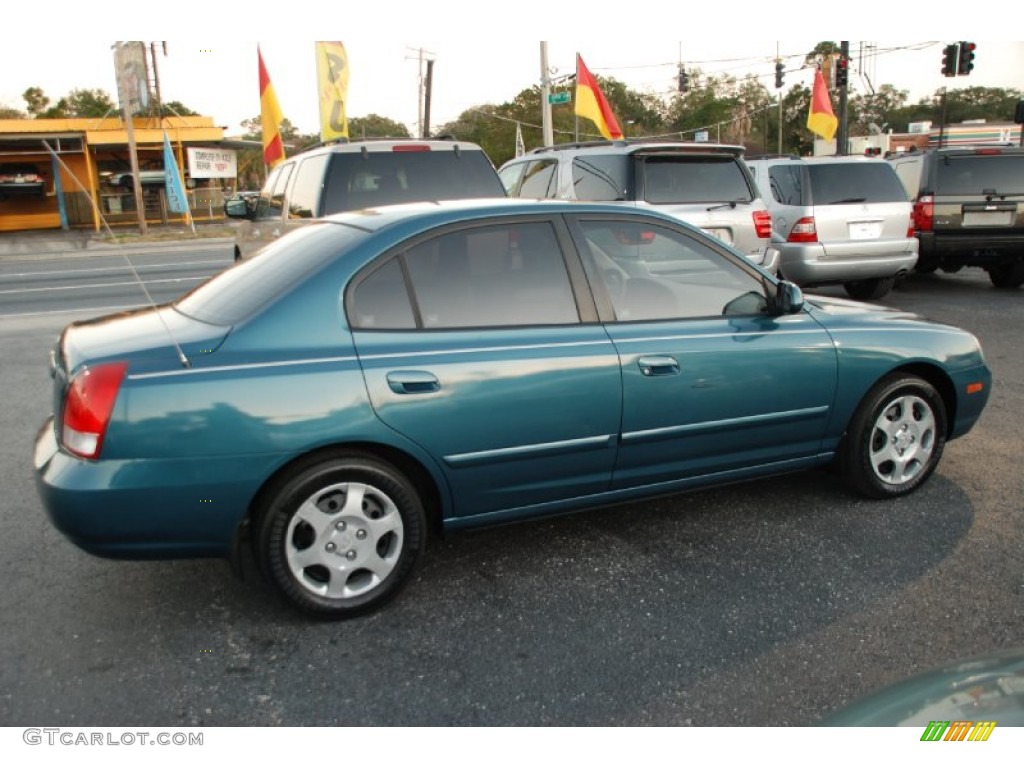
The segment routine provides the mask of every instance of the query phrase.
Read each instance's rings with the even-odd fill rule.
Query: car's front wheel
[[[918,376],[907,374],[895,374],[880,381],[864,398],[853,417],[841,450],[841,465],[845,479],[855,491],[872,498],[887,498],[909,493],[921,485],[935,469],[941,457],[946,437],[946,411],[941,397],[932,385]]]
[[[372,610],[394,597],[409,577],[424,546],[426,531],[424,507],[414,485],[396,468],[372,456],[356,453],[339,453],[319,457],[294,468],[267,501],[258,521],[257,555],[264,571],[294,606],[324,618],[343,618]]]
[[[879,299],[888,294],[895,284],[895,277],[875,278],[852,281],[848,281],[843,284],[848,295],[852,298],[859,301],[871,301]]]

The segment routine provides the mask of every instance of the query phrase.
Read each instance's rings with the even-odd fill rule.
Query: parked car
[[[140,170],[139,174],[140,182],[143,186],[163,186],[166,181],[166,175],[164,169],[151,169],[149,170]],[[129,171],[113,173],[105,177],[108,185],[131,189],[134,185],[133,174]]]
[[[445,139],[365,139],[319,147],[299,154],[274,168],[268,177],[255,206],[243,200],[227,200],[224,207],[227,216],[243,220],[236,239],[235,261],[247,258],[283,234],[324,216],[346,211],[408,202],[497,197],[506,196],[493,165],[483,150],[475,144]]]
[[[640,140],[622,140],[563,144],[535,149],[523,156],[507,162],[498,170],[505,188],[512,197],[619,202],[625,206],[656,209],[696,226],[738,250],[754,263],[773,274],[777,268],[778,252],[772,247],[770,214],[742,160],[744,147],[730,145]]]
[[[45,192],[45,178],[34,164],[16,162],[10,163],[0,163],[0,198],[12,195],[28,195],[43,196]]]
[[[1024,148],[1003,146],[980,146],[930,149],[894,155],[889,160],[914,204],[914,231],[920,243],[919,271],[930,272],[939,269],[954,273],[966,265],[984,268],[997,288],[1016,288],[1024,283]]]
[[[411,204],[339,214],[297,230],[170,304],[74,323],[64,329],[51,356],[55,412],[38,433],[33,460],[41,499],[56,527],[89,553],[122,558],[235,556],[248,538],[263,571],[293,604],[315,614],[341,618],[374,608],[391,598],[411,573],[430,533],[521,520],[837,463],[850,487],[864,496],[888,499],[912,492],[936,470],[946,442],[971,430],[987,401],[991,378],[974,335],[903,312],[839,299],[808,298],[792,283],[777,280],[720,241],[666,214],[594,202],[493,200]]]
[[[876,300],[887,294],[898,279],[912,270],[918,258],[918,247],[911,225],[912,205],[891,167],[881,158],[858,156],[836,156],[814,157],[776,156],[748,160],[748,164],[767,203],[772,216],[772,238],[780,253],[780,269],[785,278],[805,287],[841,283],[848,294],[857,300]]]

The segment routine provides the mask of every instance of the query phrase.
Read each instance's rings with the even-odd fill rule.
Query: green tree
[[[0,104],[0,119],[26,119],[26,114],[16,109],[5,104]]]
[[[22,97],[26,103],[28,113],[33,117],[38,118],[49,108],[50,100],[40,87],[30,87],[23,92]]]
[[[176,100],[164,102],[161,106],[163,116],[196,116],[200,114]]]
[[[372,113],[363,117],[349,118],[349,135],[351,139],[381,137],[404,138],[411,137],[408,127],[403,124],[382,116]]]
[[[57,101],[55,105],[35,115],[42,118],[105,117],[117,109],[109,94],[100,89],[74,89]],[[30,112],[33,111],[30,101]],[[27,91],[25,99],[28,100]]]

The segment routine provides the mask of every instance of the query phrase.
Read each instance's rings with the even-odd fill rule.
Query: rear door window
[[[557,160],[538,160],[530,163],[523,176],[522,182],[518,196],[528,198],[555,198],[557,193],[556,182]]]
[[[808,169],[812,192],[812,203],[816,206],[822,205],[907,202],[907,194],[892,167],[883,161],[859,163],[809,164]]]
[[[451,200],[465,198],[506,197],[505,190],[489,159],[482,151],[461,149],[457,152],[451,150],[342,152],[333,153],[327,175],[324,202],[324,215],[351,210],[407,202]]]
[[[653,156],[644,158],[644,201],[654,204],[671,204],[736,201],[749,202],[755,197],[740,163],[734,157],[661,157]]]
[[[979,195],[987,193],[1018,195],[1024,194],[1024,154],[996,154],[990,155],[948,156],[939,159],[936,164],[935,194],[943,195]]]
[[[805,189],[803,166],[795,163],[772,165],[769,170],[769,184],[771,193],[774,200],[782,205],[803,206],[808,204]]]
[[[621,201],[629,199],[629,157],[623,154],[609,155],[586,154],[575,157],[572,164],[573,180],[576,199],[590,201]]]

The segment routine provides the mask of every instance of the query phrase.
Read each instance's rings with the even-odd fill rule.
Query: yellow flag
[[[321,140],[325,142],[349,137],[346,107],[349,78],[349,68],[346,50],[341,42],[322,42],[316,42],[316,56],[321,126]]]

